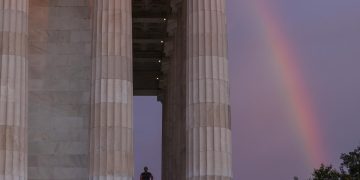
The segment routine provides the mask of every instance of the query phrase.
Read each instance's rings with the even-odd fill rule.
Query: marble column
[[[187,0],[187,71],[187,95],[186,110],[187,160],[186,180],[212,180],[216,179],[223,180],[227,180],[232,179],[231,153],[231,133],[229,99],[229,88],[228,71],[227,48],[226,23],[226,11],[225,13],[226,0]]]
[[[132,25],[131,0],[93,0],[92,11],[92,26],[93,30],[92,51],[93,51],[92,58],[93,64],[91,112],[90,139],[90,180],[128,180],[133,179],[134,166],[133,149],[133,125],[132,108],[133,104],[132,61]]]
[[[28,22],[28,0],[1,0],[0,3],[0,180],[27,180],[27,89],[27,64]]]
[[[172,180],[177,179],[182,180],[186,179],[186,148],[185,144],[186,140],[185,126],[186,122],[186,114],[185,109],[186,105],[186,101],[185,97],[186,91],[185,71],[186,67],[185,54],[186,56],[186,25],[185,27],[186,22],[185,9],[183,1],[173,0],[171,1],[172,13],[168,20],[168,39],[165,43],[166,54],[168,58],[166,63],[168,68],[166,75],[166,87],[164,91],[164,96],[163,109],[164,113],[163,124],[163,150],[162,173],[162,180]]]

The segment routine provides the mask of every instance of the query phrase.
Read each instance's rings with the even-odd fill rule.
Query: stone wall
[[[91,40],[90,21],[88,5],[88,0],[30,0],[29,39],[29,145],[29,174],[28,179],[31,180],[78,180],[87,179],[88,173],[88,132],[90,104],[91,52]]]

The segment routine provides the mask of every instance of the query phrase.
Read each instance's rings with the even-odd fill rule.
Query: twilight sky
[[[354,149],[360,142],[360,0],[228,0],[229,63],[230,67],[232,118],[234,180],[291,180],[294,175],[299,176],[301,180],[309,177],[316,163],[313,159],[314,154],[324,156],[324,161],[338,166],[340,154]],[[160,179],[161,143],[161,104],[153,97],[135,97],[135,107],[134,111],[135,121],[136,178],[143,166],[148,165],[157,179]],[[303,89],[307,103],[297,106],[291,103],[291,99],[300,94],[295,92],[291,93],[290,86],[283,81],[287,78]],[[301,107],[312,112],[310,123],[313,133],[309,136],[300,126],[306,121],[300,113],[296,113]],[[290,62],[294,65],[291,69],[280,62]],[[294,71],[298,78],[291,78]],[[320,144],[314,143],[316,138]]]

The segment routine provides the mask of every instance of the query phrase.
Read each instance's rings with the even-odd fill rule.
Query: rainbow
[[[319,126],[315,111],[312,104],[311,97],[308,93],[306,85],[301,75],[299,67],[296,63],[299,59],[291,45],[279,21],[274,12],[267,3],[267,1],[257,0],[251,0],[252,5],[254,8],[257,16],[264,30],[264,34],[267,44],[271,51],[275,65],[279,67],[283,83],[287,94],[287,98],[291,108],[290,110],[294,117],[294,125],[298,132],[299,137],[304,145],[304,149],[307,154],[309,165],[313,168],[318,167],[322,163],[326,163],[326,154],[324,143],[322,139],[322,135],[321,128]]]

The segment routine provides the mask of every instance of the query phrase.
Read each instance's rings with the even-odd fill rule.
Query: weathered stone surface
[[[88,151],[89,143],[90,99],[91,63],[91,36],[89,8],[86,0],[30,0],[29,39],[29,131],[28,135],[29,143],[29,171],[28,180],[39,180],[88,179],[88,164],[89,160]]]
[[[2,0],[0,3],[0,180],[27,180],[27,117],[27,72],[28,64],[27,59],[28,15],[28,0]]]

